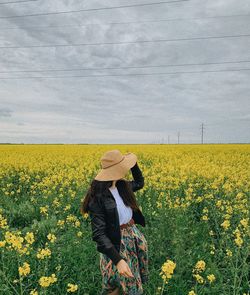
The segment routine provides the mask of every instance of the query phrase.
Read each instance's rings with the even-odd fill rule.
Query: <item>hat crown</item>
[[[121,162],[124,158],[124,157],[120,151],[116,149],[106,152],[101,158],[101,163],[102,169],[105,169],[112,166],[117,164]]]

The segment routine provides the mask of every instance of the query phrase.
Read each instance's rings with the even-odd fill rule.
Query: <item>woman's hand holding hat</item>
[[[131,152],[129,152],[124,154],[125,156],[128,155],[133,155],[135,158],[137,162],[137,155]]]

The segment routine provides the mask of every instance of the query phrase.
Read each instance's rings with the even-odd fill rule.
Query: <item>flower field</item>
[[[103,153],[112,149],[119,149],[122,153],[131,152],[136,154],[145,179],[145,187],[135,193],[146,220],[146,227],[138,226],[148,240],[150,280],[144,287],[145,294],[192,295],[250,295],[250,234],[249,219],[250,197],[250,145],[208,145],[203,145],[0,145],[0,294],[8,295],[67,294],[97,295],[101,288],[101,274],[99,268],[99,256],[91,236],[90,220],[88,214],[82,216],[79,211],[80,203],[85,194],[90,183],[101,167],[99,160]],[[132,179],[131,172],[128,177]]]

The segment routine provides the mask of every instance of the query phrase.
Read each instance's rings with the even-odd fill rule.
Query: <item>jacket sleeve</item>
[[[144,178],[142,172],[139,167],[137,161],[136,164],[130,169],[132,173],[134,180],[130,181],[129,182],[131,186],[133,191],[136,191],[142,188],[143,188],[144,184]]]
[[[122,259],[123,259],[121,255],[118,252],[109,238],[106,234],[106,227],[105,214],[100,203],[96,200],[92,201],[94,202],[90,202],[88,207],[89,209],[89,215],[91,220],[92,236],[92,240],[96,242],[96,245],[97,251],[107,255],[112,261],[115,265]]]

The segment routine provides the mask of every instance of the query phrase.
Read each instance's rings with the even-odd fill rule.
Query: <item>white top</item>
[[[114,197],[117,205],[117,207],[119,218],[120,225],[123,224],[128,223],[132,217],[132,209],[130,206],[126,206],[123,201],[122,198],[119,193],[117,187],[113,188],[109,188],[109,189]]]

